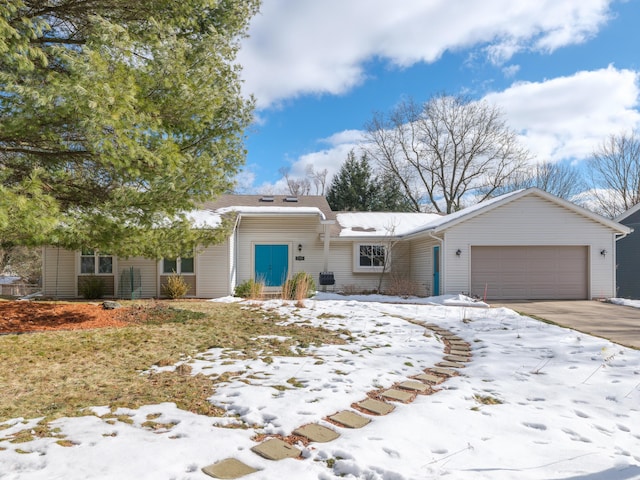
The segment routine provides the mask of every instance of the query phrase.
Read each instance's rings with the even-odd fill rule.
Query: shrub
[[[299,272],[287,281],[283,287],[283,298],[291,300],[292,299],[296,299],[300,301],[304,298],[308,298],[315,292],[316,288],[315,282],[312,276],[305,272]]]
[[[235,296],[243,298],[256,299],[260,299],[263,297],[264,287],[265,286],[263,282],[250,279],[236,286],[234,293]]]
[[[104,296],[105,288],[105,283],[103,279],[99,277],[95,276],[83,276],[79,287],[81,295],[87,300],[92,299],[99,299]]]
[[[403,297],[424,295],[424,289],[420,284],[412,280],[405,275],[394,273],[387,278],[386,287],[384,292],[386,295],[399,296]]]
[[[162,285],[162,291],[164,295],[172,299],[180,298],[184,296],[189,292],[190,286],[186,282],[183,277],[175,273],[167,278],[166,284]]]

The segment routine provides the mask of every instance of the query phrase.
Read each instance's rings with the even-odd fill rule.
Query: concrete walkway
[[[555,324],[607,339],[619,344],[633,348],[640,349],[640,309],[607,303],[599,301],[504,301],[491,305],[495,307],[503,306],[514,310],[521,314],[546,320]]]

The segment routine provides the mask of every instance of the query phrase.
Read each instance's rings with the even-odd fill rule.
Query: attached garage
[[[572,300],[589,298],[589,247],[585,246],[471,246],[471,293],[492,300],[501,299],[561,299]]]
[[[492,300],[545,300],[606,299],[615,295],[616,241],[630,232],[629,228],[536,188],[530,188],[491,199],[435,220],[423,230],[415,233],[412,237],[439,247],[440,263],[438,272],[441,294],[469,294],[482,297]],[[422,262],[430,265],[428,251]]]

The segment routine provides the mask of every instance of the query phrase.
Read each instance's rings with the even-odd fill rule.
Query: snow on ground
[[[620,298],[612,298],[608,300],[612,303],[620,305],[628,306],[636,308],[640,308],[640,300],[636,300]]]
[[[170,403],[117,412],[130,417],[131,424],[99,418],[109,410],[96,406],[94,416],[58,420],[53,423],[76,445],[66,448],[47,438],[16,445],[2,440],[13,432],[35,424],[37,420],[7,422],[0,432],[0,479],[207,479],[201,468],[231,456],[261,470],[243,479],[365,479],[369,480],[450,479],[593,479],[616,480],[640,478],[640,352],[594,337],[527,318],[505,308],[473,308],[465,297],[429,299],[420,304],[379,297],[343,297],[327,295],[309,301],[300,309],[280,301],[265,302],[263,307],[276,309],[291,322],[309,323],[352,332],[348,344],[305,348],[306,357],[273,357],[273,362],[243,359],[235,352],[213,348],[192,360],[193,373],[215,374],[237,372],[231,380],[218,388],[210,401],[227,409],[228,417],[214,418],[183,412]],[[443,343],[406,319],[435,323],[460,335],[473,346],[473,359],[458,377],[447,380],[436,395],[420,396],[410,404],[396,404],[396,410],[358,430],[338,429],[342,436],[329,443],[314,443],[304,450],[302,460],[269,461],[250,452],[256,432],[288,434],[295,428],[321,419],[365,398],[365,394],[417,374],[441,360]],[[176,425],[156,433],[142,427],[149,414],[161,414],[154,421]],[[500,400],[501,404],[487,405],[476,400],[481,397]],[[251,427],[244,429],[221,428],[226,424],[239,424]],[[441,305],[446,299],[465,306]]]

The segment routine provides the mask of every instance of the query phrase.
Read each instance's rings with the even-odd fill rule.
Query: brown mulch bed
[[[131,324],[123,320],[122,309],[112,310],[104,310],[101,304],[75,303],[52,303],[25,301],[0,301],[0,334],[36,332],[41,331],[72,330],[91,329],[109,327],[122,327]]]

